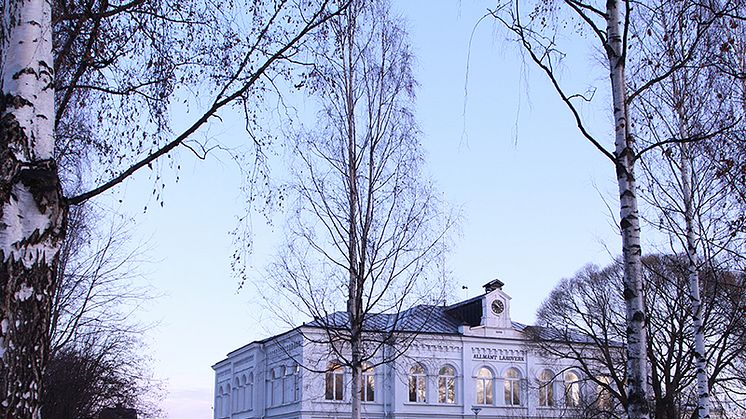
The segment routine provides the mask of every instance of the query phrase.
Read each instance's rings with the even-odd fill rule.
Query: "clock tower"
[[[502,289],[504,283],[497,278],[484,285],[485,293],[482,300],[482,325],[493,328],[506,329],[512,329],[510,314],[510,303],[511,297],[506,294]]]

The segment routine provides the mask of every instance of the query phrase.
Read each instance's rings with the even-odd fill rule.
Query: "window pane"
[[[342,400],[343,398],[343,374],[339,373],[338,373],[336,374],[335,375],[335,400]]]
[[[565,375],[565,392],[566,404],[571,407],[578,407],[580,404],[580,385],[578,375],[573,372],[567,372]]]
[[[449,403],[455,403],[455,379],[451,378],[452,379],[448,379],[448,387],[447,398],[446,402]]]
[[[328,400],[333,400],[334,398],[334,375],[331,371],[326,373],[325,382],[325,398]]]
[[[493,382],[491,379],[485,381],[485,404],[493,404]]]
[[[368,376],[367,385],[366,401],[374,401],[374,377],[372,376]]]
[[[515,401],[517,400],[516,387],[516,382],[510,379],[506,379],[504,387],[505,387],[505,403],[509,405],[514,405],[519,404]]]
[[[546,369],[541,372],[539,379],[539,402],[540,406],[550,407],[554,405],[554,374],[551,370]]]
[[[422,402],[426,402],[426,394],[425,381],[424,377],[419,376],[417,382],[418,380],[418,400],[416,401]]]
[[[482,379],[477,379],[476,382],[477,404],[485,404],[485,397],[484,380]]]
[[[545,383],[540,383],[539,392],[539,405],[542,406],[547,406],[548,404],[546,391],[547,393],[546,387],[544,387]]]
[[[417,400],[417,394],[416,377],[412,376],[410,376],[409,381],[409,401],[412,402],[416,402]]]

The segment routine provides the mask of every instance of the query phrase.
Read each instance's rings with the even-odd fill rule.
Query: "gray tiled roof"
[[[481,304],[479,297],[448,306],[419,305],[399,313],[381,313],[369,314],[364,321],[364,329],[368,331],[428,333],[451,335],[461,334],[459,327],[469,323],[459,317],[460,311],[466,305]],[[577,331],[569,330],[561,330],[553,328],[527,325],[516,322],[512,322],[513,329],[526,334],[526,339],[537,339],[551,341],[569,341],[577,343],[590,344],[595,343],[592,338]],[[306,326],[314,327],[349,328],[348,316],[346,312],[335,312],[306,324]],[[617,342],[608,342],[613,346],[622,346]]]
[[[419,305],[399,313],[381,313],[369,314],[364,321],[364,329],[370,331],[388,331],[449,334],[458,334],[460,323],[446,312],[445,307],[429,305]],[[350,327],[347,312],[334,312],[323,318],[312,321],[305,326],[322,327],[345,328]]]
[[[602,343],[599,338],[597,341],[593,337],[576,330],[570,329],[562,329],[539,326],[528,326],[513,322],[514,327],[519,324],[522,328],[518,330],[526,333],[529,338],[545,341],[567,342],[596,345],[601,344],[611,347],[622,347],[623,343],[611,340]]]

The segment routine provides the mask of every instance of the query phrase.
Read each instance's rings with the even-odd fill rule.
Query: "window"
[[[486,404],[490,405],[493,404],[493,374],[491,370],[485,367],[481,367],[477,374],[476,381],[476,404]]]
[[[214,408],[216,413],[217,411],[217,416],[220,418],[224,417],[223,416],[222,411],[223,407],[222,407],[224,402],[223,399],[223,387],[221,386],[220,385],[216,391],[215,405]]]
[[[540,374],[538,378],[539,384],[539,406],[550,407],[555,406],[554,391],[554,374],[551,370],[545,369]]]
[[[409,401],[411,402],[426,403],[426,376],[424,366],[417,364],[410,368],[409,383]]]
[[[439,370],[438,381],[438,402],[442,403],[455,404],[455,369],[447,364]]]
[[[239,377],[234,377],[234,383],[232,397],[233,406],[232,407],[232,412],[237,412],[241,410],[241,406],[239,404],[239,400],[240,392],[242,391],[241,384]]]
[[[564,377],[565,385],[565,402],[568,407],[580,407],[580,383],[578,374],[572,371],[566,372]]]
[[[520,388],[520,372],[515,368],[511,368],[506,371],[505,375],[504,386],[504,390],[505,404],[508,405],[515,405],[513,406],[521,405]]]
[[[326,400],[343,400],[344,371],[341,365],[335,363],[331,363],[327,370],[325,378],[325,396]]]
[[[373,402],[375,398],[375,371],[373,367],[366,363],[364,363],[362,367],[362,385],[360,397],[361,397],[361,401],[369,402]]]
[[[251,410],[253,407],[253,380],[254,382],[253,376],[253,372],[247,377],[245,377],[244,396],[244,410]]]
[[[608,376],[598,376],[597,379],[597,401],[596,403],[598,408],[603,411],[608,411],[612,409],[612,402],[610,389],[611,381]]]
[[[285,366],[275,367],[272,371],[271,390],[271,406],[277,406],[283,403],[283,380],[285,373]]]
[[[230,396],[231,392],[231,388],[230,384],[226,384],[226,386],[223,391],[222,408],[222,413],[221,417],[230,417],[231,398]]]
[[[286,369],[285,374],[283,378],[283,403],[289,403],[297,400],[296,387],[296,375],[298,371],[299,367],[296,365],[292,365]]]

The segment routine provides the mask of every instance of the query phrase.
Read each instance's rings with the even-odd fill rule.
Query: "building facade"
[[[510,319],[511,298],[502,290],[503,283],[496,279],[485,285],[485,294],[448,306],[427,306],[427,327],[420,329],[403,354],[388,362],[381,362],[388,355],[382,352],[379,365],[364,369],[362,383],[362,417],[386,419],[403,418],[495,418],[520,417],[529,418],[578,416],[584,394],[596,390],[587,388],[579,371],[563,361],[545,359],[528,344],[530,339],[527,327]],[[251,343],[228,354],[227,358],[214,365],[215,377],[214,418],[342,419],[350,417],[350,373],[340,365],[324,344],[316,343],[324,332],[312,323],[274,337]]]

